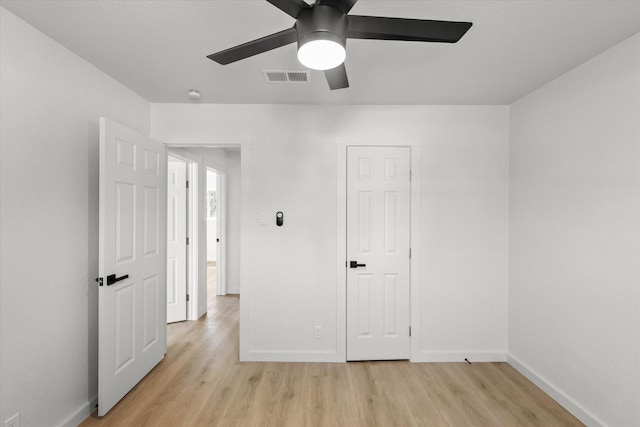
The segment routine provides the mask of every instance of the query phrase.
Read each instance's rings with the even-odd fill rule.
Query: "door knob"
[[[130,275],[125,275],[120,277],[116,277],[116,275],[114,274],[107,276],[107,286],[113,285],[114,284],[120,281],[127,279],[129,276]]]
[[[350,268],[351,268],[366,267],[366,264],[360,264],[356,261],[350,261]]]

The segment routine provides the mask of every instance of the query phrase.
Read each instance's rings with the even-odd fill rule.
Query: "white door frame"
[[[199,291],[199,277],[198,273],[199,265],[198,249],[199,241],[199,234],[198,211],[200,207],[198,195],[200,183],[198,177],[198,171],[199,167],[196,162],[188,161],[188,172],[187,174],[189,186],[187,190],[187,236],[189,240],[189,244],[187,248],[187,287],[190,298],[187,304],[187,320],[197,320],[199,317],[198,308],[200,299],[204,297],[206,301],[206,293],[203,297]]]
[[[347,358],[346,348],[347,340],[346,332],[347,324],[347,300],[346,296],[347,274],[346,266],[347,232],[346,214],[347,210],[347,146],[384,146],[395,147],[400,146],[409,147],[411,151],[411,164],[412,178],[411,182],[410,231],[410,245],[412,254],[410,265],[410,274],[411,346],[410,361],[420,361],[420,308],[421,304],[420,291],[420,283],[421,229],[420,225],[421,187],[421,153],[422,143],[416,139],[399,138],[392,136],[386,138],[375,137],[347,138],[336,138],[337,164],[337,252],[336,262],[337,280],[337,343],[336,356],[337,362],[346,362]]]
[[[185,148],[197,148],[201,149],[212,148],[226,148],[231,147],[240,148],[241,157],[240,164],[241,186],[240,204],[241,208],[240,231],[240,312],[239,355],[240,361],[246,361],[251,360],[249,349],[249,330],[246,326],[250,317],[251,264],[251,226],[252,222],[250,178],[251,152],[251,141],[248,137],[225,135],[196,135],[174,139],[168,138],[167,145],[168,149],[179,152]],[[201,249],[202,253],[198,256],[205,263],[200,268],[201,277],[206,281],[206,249]],[[207,165],[205,161],[202,165],[200,176],[207,175],[204,171]],[[193,156],[185,152],[188,158],[193,162]],[[202,218],[204,218],[204,211],[202,211]]]
[[[217,230],[220,243],[218,246],[219,256],[221,260],[220,266],[216,269],[217,275],[217,289],[218,295],[226,295],[227,291],[227,283],[226,278],[227,266],[226,259],[227,253],[226,212],[227,193],[226,174],[218,171],[217,189],[220,205],[220,209],[218,213]]]
[[[206,260],[206,173],[208,169],[215,171],[219,177],[217,181],[220,209],[218,219],[220,246],[218,246],[220,259],[217,270],[217,295],[227,295],[227,237],[225,224],[227,220],[225,215],[227,199],[227,178],[225,166],[212,161],[198,154],[184,150],[189,148],[206,149],[240,148],[241,162],[241,208],[240,245],[241,249],[240,292],[242,293],[243,283],[248,283],[249,279],[248,269],[249,263],[249,247],[248,243],[250,227],[245,222],[249,216],[248,208],[250,201],[248,189],[249,157],[250,144],[243,142],[238,143],[219,143],[197,144],[189,143],[179,144],[173,143],[168,145],[169,152],[173,155],[199,166],[201,172],[194,175],[193,180],[197,181],[196,175],[201,182],[194,182],[193,196],[197,194],[202,198],[201,213],[194,209],[194,215],[191,222],[200,224],[199,233],[194,229],[192,235],[194,239],[199,239],[199,243],[194,244],[190,249],[195,251],[193,255],[194,259],[200,260],[197,271],[193,269],[193,276],[199,276],[204,285],[199,287],[199,294],[192,299],[206,298],[207,265]],[[194,304],[194,314],[199,306]],[[187,320],[197,320],[197,316],[193,319],[189,318]],[[195,189],[198,184],[201,190]]]

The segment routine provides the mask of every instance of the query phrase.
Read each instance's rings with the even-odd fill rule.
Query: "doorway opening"
[[[231,146],[223,147],[197,147],[175,146],[169,148],[169,170],[174,159],[187,164],[188,185],[186,185],[187,213],[185,222],[180,229],[186,231],[186,257],[187,261],[186,274],[187,283],[185,296],[187,307],[186,320],[197,320],[206,314],[213,298],[219,295],[240,294],[240,239],[241,205],[240,170],[241,152],[240,147]],[[173,290],[168,279],[167,288],[169,302]],[[168,227],[172,224],[172,212],[168,211]],[[168,273],[172,274],[171,266],[172,262],[168,259]],[[168,196],[168,209],[173,209],[171,203],[172,199]],[[169,172],[168,185],[172,184],[173,176]],[[170,242],[168,238],[168,254],[171,253]],[[169,237],[176,233],[169,229]]]

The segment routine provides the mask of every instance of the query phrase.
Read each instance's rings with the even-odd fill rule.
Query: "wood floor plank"
[[[172,426],[257,426],[292,427],[455,426],[553,427],[583,426],[578,420],[506,363],[412,363],[406,362],[300,363],[242,363],[238,362],[239,300],[237,296],[211,297],[207,315],[197,321],[176,323],[168,326],[168,352],[166,358],[104,417],[98,418],[94,413],[80,425],[85,427]]]

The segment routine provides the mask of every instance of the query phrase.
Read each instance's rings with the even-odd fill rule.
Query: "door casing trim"
[[[420,271],[421,247],[421,160],[423,143],[416,138],[345,137],[336,139],[337,171],[337,204],[336,297],[337,308],[336,331],[336,362],[347,362],[347,321],[347,312],[346,289],[347,277],[345,264],[346,260],[347,238],[346,204],[347,166],[347,148],[351,146],[369,146],[406,147],[410,148],[411,164],[410,214],[411,218],[410,231],[411,260],[410,265],[410,320],[411,326],[410,349],[410,362],[420,361],[421,340],[420,313],[421,302],[420,291],[421,276]]]

